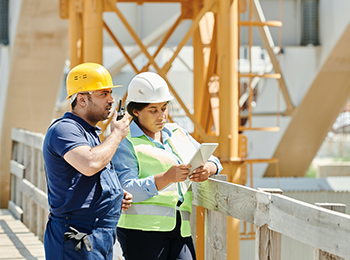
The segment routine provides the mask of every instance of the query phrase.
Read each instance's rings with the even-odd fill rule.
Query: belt
[[[76,215],[66,214],[54,215],[50,213],[49,215],[49,219],[51,219],[55,221],[64,222],[68,222],[66,223],[77,221],[80,223],[78,224],[85,225],[94,227],[115,228],[116,228],[119,219],[119,215],[112,218],[102,218],[90,216]]]

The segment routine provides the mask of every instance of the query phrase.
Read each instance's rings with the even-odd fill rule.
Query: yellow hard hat
[[[99,90],[109,88],[120,87],[123,85],[118,85],[114,86],[112,80],[110,73],[102,65],[95,63],[83,63],[78,65],[71,69],[68,75],[66,80],[67,98],[68,99],[73,95],[80,92],[85,92]]]

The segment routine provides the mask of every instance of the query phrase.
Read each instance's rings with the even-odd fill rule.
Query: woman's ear
[[[132,116],[138,117],[139,113],[139,111],[135,109],[133,109],[132,113],[134,114]]]

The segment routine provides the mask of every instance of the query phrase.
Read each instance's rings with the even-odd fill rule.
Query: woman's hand
[[[188,169],[192,166],[191,165],[185,164],[181,164],[177,165],[174,165],[169,169],[165,172],[165,176],[168,178],[169,182],[173,182],[174,183],[178,182],[185,181],[189,174],[190,174],[190,170]]]
[[[193,171],[189,179],[194,182],[202,182],[208,179],[210,175],[210,171],[209,167],[205,165],[198,167],[195,169]]]
[[[191,165],[187,164],[176,164],[178,165],[174,165],[166,171],[162,173],[160,173],[154,176],[156,186],[159,191],[169,184],[178,182],[185,181],[188,176],[190,173],[190,169]]]
[[[203,165],[193,170],[191,175],[189,178],[191,181],[196,182],[202,182],[206,180],[212,175],[216,173],[217,169],[216,165],[212,162],[208,162]]]
[[[132,194],[124,190],[124,195],[122,203],[122,210],[126,211],[131,205],[132,201],[132,196],[133,198]]]

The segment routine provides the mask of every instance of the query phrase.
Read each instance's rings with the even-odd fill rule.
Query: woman
[[[119,221],[117,232],[118,238],[126,260],[185,259],[196,259],[194,247],[191,236],[189,219],[192,202],[192,192],[181,188],[180,183],[184,181],[189,177],[190,181],[198,182],[207,180],[210,175],[221,173],[222,167],[217,157],[211,156],[208,162],[194,170],[190,175],[190,165],[184,164],[180,155],[175,148],[180,145],[191,149],[200,145],[188,133],[175,124],[166,124],[168,112],[168,102],[174,98],[170,94],[166,81],[157,74],[150,72],[145,72],[137,75],[133,78],[128,87],[127,110],[132,117],[129,134],[120,144],[112,160],[123,188],[133,195],[133,202],[129,210],[122,215]]]

